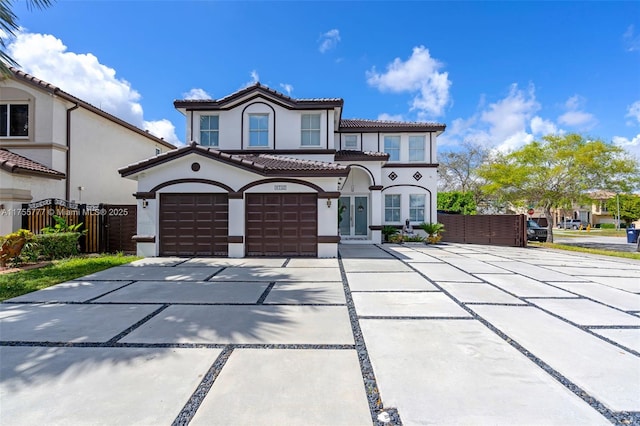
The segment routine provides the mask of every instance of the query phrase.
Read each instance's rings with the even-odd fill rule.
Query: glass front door
[[[365,239],[368,234],[368,196],[344,196],[339,198],[339,208],[341,212],[339,216],[339,226],[341,236],[347,238],[351,237]]]

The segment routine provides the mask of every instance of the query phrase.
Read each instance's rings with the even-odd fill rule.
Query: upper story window
[[[343,144],[344,149],[349,150],[357,150],[358,148],[358,144],[357,135],[346,135],[344,139],[344,146]]]
[[[409,162],[425,162],[425,136],[409,136]]]
[[[28,137],[28,121],[29,110],[27,104],[0,104],[0,137]]]
[[[269,136],[268,134],[269,118],[268,114],[249,114],[249,147],[265,147],[269,145]]]
[[[200,144],[205,146],[219,147],[219,117],[216,115],[205,115],[200,117]]]
[[[320,126],[320,114],[303,114],[301,117],[301,146],[320,146],[320,135],[321,131]]]
[[[389,154],[389,161],[400,161],[400,136],[384,136],[384,152]]]

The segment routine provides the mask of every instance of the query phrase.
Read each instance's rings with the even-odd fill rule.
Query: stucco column
[[[382,186],[370,186],[371,208],[371,226],[379,228],[382,226],[382,212],[384,207],[382,203]],[[382,236],[381,229],[372,229],[371,232],[371,239],[374,244],[381,244],[382,240]]]
[[[231,258],[240,258],[245,257],[245,202],[244,198],[238,198],[230,196],[229,200],[228,223],[228,233],[229,237],[228,250],[228,256]]]

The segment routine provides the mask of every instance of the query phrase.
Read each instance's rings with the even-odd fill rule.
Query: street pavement
[[[580,231],[576,233],[576,231],[560,231],[554,230],[554,242],[566,245],[571,245],[580,247],[623,252],[637,252],[637,243],[627,243],[627,237],[605,236],[599,236],[595,230],[589,233],[586,231]]]
[[[340,245],[340,259],[280,259],[150,258],[97,273],[0,303],[0,425],[164,425],[371,425],[565,425],[640,424],[640,261],[542,249],[453,244],[428,245]]]

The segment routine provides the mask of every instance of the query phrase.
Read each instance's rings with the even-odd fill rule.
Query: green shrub
[[[387,225],[383,226],[383,227],[381,232],[384,237],[384,241],[386,242],[390,241],[390,237],[399,233],[400,232],[395,226]]]
[[[13,233],[8,234],[4,236],[0,236],[0,266],[4,267],[8,264],[18,264],[20,261],[20,256],[22,251],[27,244],[30,244],[34,237],[33,233],[25,229],[21,229]]]
[[[601,225],[600,223],[600,228],[603,229],[615,229],[615,224],[609,223],[602,223]]]
[[[57,232],[59,233],[41,234],[36,236],[37,247],[38,256],[48,260],[53,259],[59,259],[69,257],[78,254],[78,240],[82,233],[74,232]]]

